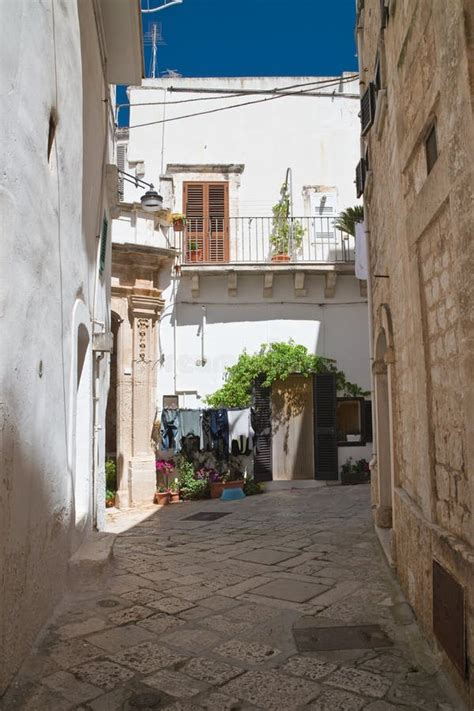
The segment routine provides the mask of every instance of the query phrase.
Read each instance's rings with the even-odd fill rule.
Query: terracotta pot
[[[176,503],[180,501],[180,497],[179,492],[170,492],[169,497],[170,503]]]
[[[235,480],[237,481],[221,482],[211,482],[210,484],[211,498],[213,499],[220,498],[222,493],[224,489],[234,489],[238,488],[242,489],[244,485],[245,481],[243,480]]]
[[[154,499],[154,503],[158,504],[159,505],[166,505],[168,504],[170,500],[170,496],[169,492],[156,492],[155,495]]]
[[[188,251],[187,256],[187,261],[193,263],[202,262],[203,260],[202,253],[203,255],[202,250],[199,249],[197,250]]]
[[[175,232],[182,232],[184,229],[184,218],[180,218],[178,219],[173,220],[173,228]]]
[[[271,260],[273,262],[289,262],[290,260],[290,255],[286,254],[276,254],[272,255]]]
[[[115,496],[114,498],[108,499],[107,498],[105,503],[106,504],[106,508],[110,508],[115,506]]]

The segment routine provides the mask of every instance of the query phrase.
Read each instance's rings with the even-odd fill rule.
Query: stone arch
[[[376,457],[376,471],[375,494],[376,502],[375,518],[376,524],[382,528],[392,528],[393,522],[393,495],[395,480],[393,422],[392,391],[394,352],[393,330],[390,309],[387,304],[381,304],[378,310],[374,333],[375,334],[373,371],[374,381]]]

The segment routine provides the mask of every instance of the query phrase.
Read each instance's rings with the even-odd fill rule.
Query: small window
[[[365,445],[365,403],[364,398],[337,398],[337,433],[338,445],[343,446],[358,446]]]
[[[53,107],[50,112],[49,121],[48,135],[47,152],[47,158],[49,163],[52,150],[54,143],[58,121],[58,117],[56,109]]]
[[[436,132],[436,124],[434,123],[430,129],[425,140],[425,147],[427,167],[427,173],[430,173],[438,157],[437,137]]]

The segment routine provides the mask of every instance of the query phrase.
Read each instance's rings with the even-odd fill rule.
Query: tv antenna
[[[153,22],[150,27],[149,31],[144,34],[144,45],[150,47],[152,51],[150,67],[150,77],[155,79],[157,74],[157,47],[160,45],[164,45],[167,43],[163,40],[161,23]]]

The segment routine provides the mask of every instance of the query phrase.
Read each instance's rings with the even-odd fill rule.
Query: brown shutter
[[[184,201],[186,220],[185,247],[186,251],[185,258],[187,262],[224,262],[229,260],[228,219],[229,215],[228,202],[228,184],[224,182],[215,183],[199,182],[185,182],[184,187]]]
[[[315,457],[315,479],[320,480],[338,480],[338,457],[336,411],[336,379],[333,373],[319,373],[314,375],[313,389],[314,397]]]

